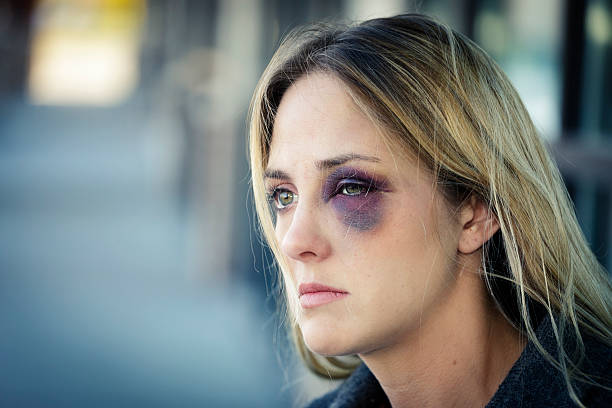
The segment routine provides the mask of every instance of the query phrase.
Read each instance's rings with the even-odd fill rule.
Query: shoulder
[[[353,373],[350,377],[346,380],[336,389],[313,401],[306,408],[353,408],[383,406],[390,406],[387,398],[375,377],[363,363]]]
[[[322,396],[310,402],[305,408],[326,408],[331,406],[334,401],[336,401],[337,397],[340,387],[329,392]]]
[[[569,394],[564,377],[558,369],[544,357],[534,344],[530,341],[486,408],[518,406],[527,407],[574,407],[575,405]],[[575,381],[573,385],[578,396],[586,407],[602,407],[609,406],[612,396],[612,392],[604,387],[612,388],[612,347],[584,334],[585,357],[579,368],[593,381]],[[556,358],[558,354],[556,341],[550,319],[546,318],[539,326],[536,333],[539,341],[548,353]]]
[[[582,401],[586,407],[597,407],[610,406],[612,399],[612,347],[591,338],[585,338],[585,346],[586,356],[583,369],[593,382],[598,384],[584,383],[576,384]]]

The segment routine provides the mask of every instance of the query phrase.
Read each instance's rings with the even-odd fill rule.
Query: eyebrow
[[[327,159],[316,162],[315,166],[320,170],[332,168],[343,164],[349,161],[356,160],[368,161],[377,163],[381,160],[375,156],[371,156],[354,153],[348,153],[340,155]]]
[[[329,169],[346,163],[347,162],[355,160],[367,161],[377,163],[381,161],[378,157],[353,153],[349,153],[345,154],[342,154],[331,158],[318,161],[315,163],[315,167],[320,170]],[[287,173],[281,170],[273,169],[266,169],[264,173],[264,178],[277,179],[284,179],[289,180],[292,178]]]
[[[289,180],[292,178],[285,172],[280,170],[272,169],[266,169],[264,173],[264,178],[269,179],[284,179]]]

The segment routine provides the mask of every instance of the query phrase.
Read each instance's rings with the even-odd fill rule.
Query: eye
[[[348,196],[357,196],[368,192],[368,186],[362,184],[356,183],[345,183],[340,187],[339,192],[340,194]]]
[[[297,198],[297,194],[296,194],[289,190],[283,189],[275,189],[270,196],[270,200],[275,204],[276,209],[280,210],[284,209],[293,203]]]

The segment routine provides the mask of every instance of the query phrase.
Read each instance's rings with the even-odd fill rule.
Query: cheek
[[[362,231],[368,231],[373,229],[380,223],[383,214],[382,203],[382,198],[380,194],[376,193],[373,193],[362,196],[352,196],[336,195],[332,201],[332,206],[340,219],[346,226]]]
[[[288,220],[288,217],[280,217],[279,218],[277,214],[274,226],[274,233],[277,245],[281,245],[286,234],[290,226],[290,220]]]

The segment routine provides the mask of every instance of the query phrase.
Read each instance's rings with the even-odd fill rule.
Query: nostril
[[[309,260],[317,257],[317,254],[311,251],[305,251],[300,254],[300,258],[301,258],[304,260]]]

